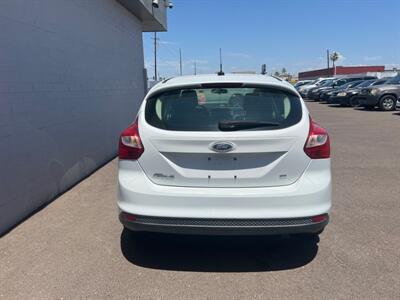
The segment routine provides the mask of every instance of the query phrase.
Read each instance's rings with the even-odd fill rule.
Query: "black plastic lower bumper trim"
[[[330,220],[328,214],[321,222],[313,222],[312,217],[302,218],[280,219],[202,219],[180,218],[169,218],[141,216],[134,216],[134,220],[128,220],[122,212],[119,217],[122,224],[128,229],[133,231],[156,232],[163,233],[186,234],[219,235],[265,235],[286,234],[309,233],[317,233],[323,230]]]

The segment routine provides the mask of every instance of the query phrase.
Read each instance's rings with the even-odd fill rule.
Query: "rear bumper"
[[[286,219],[307,218],[328,213],[331,206],[331,184],[330,159],[321,159],[319,160],[312,160],[303,174],[295,183],[286,186],[243,188],[217,188],[166,186],[155,184],[147,178],[137,161],[120,161],[118,176],[118,205],[119,211],[134,215],[168,218],[197,219],[220,219],[251,220],[260,219],[264,220],[275,219]]]
[[[317,233],[323,230],[330,220],[328,214],[320,216],[320,219],[315,220],[311,217],[305,218],[281,219],[200,219],[178,218],[167,218],[139,216],[132,215],[122,212],[119,216],[121,223],[127,228],[134,231],[157,232],[163,233],[186,234],[224,235],[263,235],[286,234],[309,233]]]

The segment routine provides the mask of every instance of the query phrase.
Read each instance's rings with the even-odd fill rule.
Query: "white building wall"
[[[33,211],[51,200],[116,155],[118,135],[133,119],[144,94],[142,31],[142,23],[116,0],[0,0],[0,234],[6,231]]]

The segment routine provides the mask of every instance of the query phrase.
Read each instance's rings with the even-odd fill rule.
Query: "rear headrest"
[[[265,97],[249,95],[244,96],[243,108],[247,111],[265,111],[265,109],[272,109],[272,104],[271,99],[265,98]]]
[[[192,90],[183,90],[179,99],[176,104],[178,107],[179,105],[179,109],[194,109],[198,104],[198,99],[196,91]]]
[[[193,90],[183,90],[180,95],[179,98],[171,99],[171,108],[176,112],[181,113],[190,112],[190,111],[195,109],[198,104],[198,100],[196,92]]]
[[[182,90],[181,95],[180,97],[183,98],[192,98],[197,100],[197,94],[195,90]]]

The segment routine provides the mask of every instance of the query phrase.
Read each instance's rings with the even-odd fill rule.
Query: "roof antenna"
[[[216,74],[219,76],[223,76],[224,74],[222,66],[222,52],[221,47],[219,50],[220,54],[219,52],[220,56],[220,71]]]
[[[266,75],[267,74],[266,65],[267,64],[262,64],[261,67],[261,73],[262,75]]]

